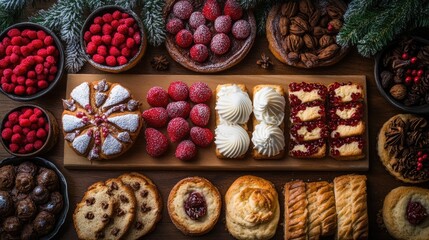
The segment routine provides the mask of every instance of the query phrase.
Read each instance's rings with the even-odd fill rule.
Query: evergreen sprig
[[[13,23],[13,18],[9,11],[5,10],[4,8],[0,8],[0,31],[1,31],[5,29]]]
[[[145,0],[143,3],[143,7],[141,13],[142,19],[145,26],[149,41],[153,46],[157,46],[161,45],[164,41],[166,36],[165,27],[165,23],[163,17],[163,9],[165,5],[165,0]]]

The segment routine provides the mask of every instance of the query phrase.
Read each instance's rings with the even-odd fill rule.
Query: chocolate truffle
[[[0,191],[0,218],[4,218],[4,217],[9,215],[13,210],[13,203],[12,198],[7,191]]]
[[[15,175],[16,175],[14,167],[10,165],[7,165],[0,168],[0,190],[7,190],[12,188],[14,183]]]
[[[18,173],[15,180],[15,184],[16,188],[19,192],[26,193],[30,192],[34,187],[34,181],[33,177],[30,173],[26,173],[22,172],[20,173]]]
[[[35,204],[29,197],[18,202],[16,206],[16,216],[22,221],[27,221],[31,220],[36,213],[37,212],[37,208]]]
[[[50,213],[45,211],[41,211],[36,217],[33,222],[33,229],[37,232],[39,236],[42,236],[47,234],[50,232],[51,232],[55,225],[55,219],[54,215]]]
[[[37,185],[33,190],[30,195],[32,200],[37,204],[42,204],[46,203],[49,199],[50,194],[47,188],[43,187],[45,186]]]
[[[59,192],[55,192],[51,194],[48,202],[40,206],[40,210],[49,212],[53,214],[57,214],[62,210],[63,206],[63,197]]]
[[[33,225],[31,224],[26,224],[23,228],[21,234],[21,239],[24,240],[32,240],[37,239],[37,235],[33,228]]]
[[[18,233],[21,229],[21,224],[19,219],[15,216],[11,216],[11,217],[6,218],[3,222],[2,226],[4,231],[10,233]]]
[[[45,186],[50,192],[57,190],[59,186],[59,182],[57,174],[52,170],[50,169],[42,168],[39,170],[39,174],[37,177],[37,184]]]
[[[17,171],[18,173],[23,172],[29,173],[33,176],[35,176],[38,170],[38,167],[33,163],[28,161],[23,163],[22,163],[17,167]]]
[[[13,188],[11,192],[10,193],[11,196],[14,203],[15,203],[28,197],[28,194],[26,193],[18,192],[20,191],[16,188]]]

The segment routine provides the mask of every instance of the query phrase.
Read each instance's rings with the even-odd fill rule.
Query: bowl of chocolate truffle
[[[423,114],[429,113],[429,40],[416,36],[404,37],[393,43],[376,55],[374,73],[377,86],[381,94],[394,106],[407,112]]]
[[[24,158],[15,157],[5,159],[0,162],[0,218],[2,229],[0,235],[0,239],[54,239],[63,224],[66,218],[69,207],[69,203],[66,180],[63,175],[54,164],[47,160],[39,157],[29,158]]]

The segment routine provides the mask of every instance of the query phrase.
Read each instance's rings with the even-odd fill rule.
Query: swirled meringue
[[[220,123],[225,122],[229,124],[243,124],[247,123],[252,112],[252,103],[247,93],[243,91],[236,85],[229,86],[225,86],[220,89],[217,94],[218,99],[215,108],[218,113],[220,118]]]
[[[276,155],[280,153],[284,149],[285,145],[285,140],[283,132],[278,126],[268,125],[263,122],[257,125],[256,125],[251,139],[253,143],[254,147],[257,151],[259,153],[266,156],[271,157]]]
[[[279,126],[283,122],[284,116],[285,102],[285,98],[280,94],[272,87],[264,87],[255,93],[253,100],[254,109],[253,110],[255,117],[259,122],[264,122],[271,125]]]
[[[245,129],[237,125],[233,125],[219,124],[215,130],[215,141],[216,147],[220,153],[224,156],[228,158],[236,158],[246,153],[249,147],[250,139],[248,134]]]

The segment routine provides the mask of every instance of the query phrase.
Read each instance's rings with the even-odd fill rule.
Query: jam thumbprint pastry
[[[333,83],[328,86],[329,102],[330,104],[335,105],[342,103],[353,102],[363,101],[364,95],[364,91],[362,86],[358,84],[349,82],[350,83],[340,83],[337,82]]]
[[[383,221],[390,235],[396,239],[405,240],[405,239],[420,240],[424,240],[428,239],[429,233],[429,190],[427,189],[416,187],[408,187],[402,186],[394,189],[385,197],[382,211]]]
[[[280,209],[277,191],[272,183],[262,178],[249,175],[238,177],[231,186],[230,186],[225,195],[226,226],[228,231],[234,238],[242,240],[253,239],[267,240],[273,237],[277,228],[280,216]]]
[[[301,104],[316,101],[325,102],[327,94],[327,87],[321,84],[317,83],[304,83],[306,82],[297,83],[293,83],[289,84],[289,90],[288,88],[290,105],[293,106],[297,106]]]
[[[167,208],[170,217],[175,226],[186,235],[195,236],[199,236],[209,232],[214,227],[218,220],[220,215],[222,202],[221,200],[221,196],[218,190],[211,182],[204,178],[200,177],[188,177],[178,182],[171,191],[168,198]]]
[[[337,234],[336,232],[337,239],[368,239],[368,222],[367,201],[366,180],[366,176],[362,175],[345,175],[334,178],[334,185],[335,203],[337,215]]]
[[[412,183],[421,183],[429,180],[429,147],[429,126],[426,119],[417,115],[407,114],[398,114],[387,121],[382,127],[378,136],[378,142],[377,147],[379,156],[381,161],[390,174],[403,182]]]
[[[84,82],[73,89],[70,94],[70,98],[63,101],[64,110],[62,116],[62,126],[65,139],[70,147],[79,155],[86,157],[90,160],[94,160],[111,159],[117,157],[125,152],[132,146],[140,131],[143,123],[141,116],[140,103],[134,99],[129,90],[119,84],[106,82],[105,80],[90,82]]]
[[[258,85],[253,88],[253,113],[254,111],[253,126],[254,130],[252,136],[253,149],[252,154],[253,158],[258,159],[278,159],[283,157],[285,144],[284,133],[284,120],[285,100],[283,87],[276,85]]]

